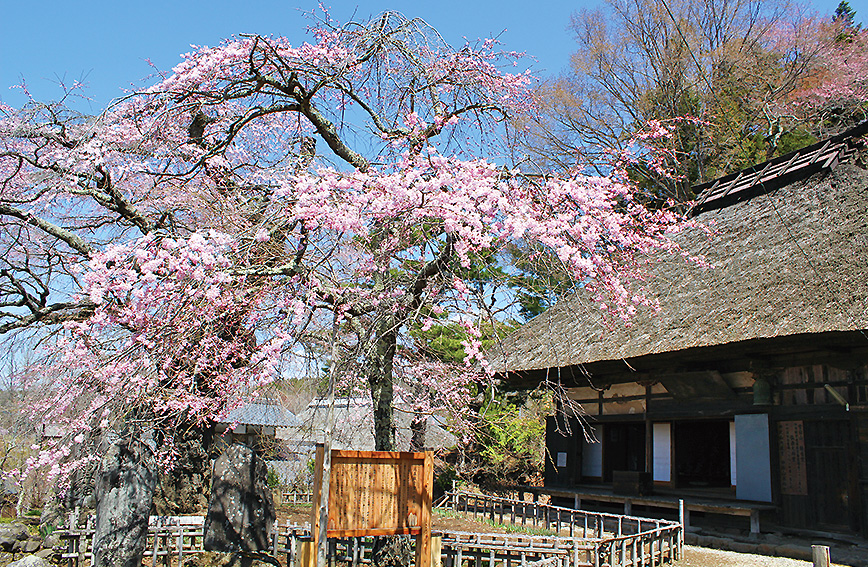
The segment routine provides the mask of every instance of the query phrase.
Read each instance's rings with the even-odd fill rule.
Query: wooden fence
[[[489,523],[515,526],[517,530],[551,532],[538,535],[519,533],[498,534],[445,531],[435,532],[435,555],[439,555],[443,567],[654,567],[675,561],[683,555],[683,528],[680,522],[592,512],[463,492],[455,491],[440,500],[439,506]],[[151,517],[145,557],[162,559],[165,564],[176,557],[178,567],[192,554],[202,552],[204,517],[199,516]],[[277,522],[273,531],[271,555],[289,566],[296,566],[299,554],[310,553],[311,527]],[[69,567],[82,567],[90,562],[94,528],[92,516],[80,528],[72,517],[70,527],[55,531],[65,543],[62,557]],[[329,538],[328,554],[331,564],[358,565],[371,563],[372,538]]]
[[[528,560],[539,560],[549,557],[556,558],[559,565],[586,566],[654,566],[676,561],[683,553],[683,525],[679,522],[585,511],[534,502],[527,502],[465,492],[454,491],[440,501],[440,508],[448,508],[494,524],[507,524],[551,532],[550,535],[526,536],[491,534],[466,534],[453,538],[454,534],[444,533],[442,544],[447,566],[462,567],[465,556],[470,555],[477,567],[518,564],[525,565]]]
[[[299,504],[312,504],[313,500],[313,492],[285,491],[281,493],[282,500],[282,504],[298,505]]]
[[[167,566],[171,559],[177,558],[177,566],[182,567],[185,561],[190,555],[204,552],[203,543],[204,516],[189,516],[155,517],[151,516],[149,524],[148,539],[144,554],[144,558],[162,560]],[[92,562],[92,544],[94,533],[94,519],[91,515],[82,526],[60,528],[54,532],[63,542],[64,550],[59,557],[70,567],[81,567]],[[277,521],[273,530],[271,554],[275,557],[285,556],[286,565],[294,565],[300,549],[300,541],[311,539],[309,526],[301,526]]]

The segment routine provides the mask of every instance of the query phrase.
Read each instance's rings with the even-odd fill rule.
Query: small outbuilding
[[[373,402],[367,395],[357,397],[340,397],[335,400],[332,434],[332,445],[334,449],[357,450],[374,450],[373,417]],[[328,401],[322,398],[316,398],[311,401],[306,409],[298,414],[298,424],[281,430],[278,434],[287,446],[313,449],[316,443],[323,443],[328,407]],[[453,447],[458,440],[445,429],[443,421],[435,416],[428,416],[424,436],[424,450],[435,450]],[[395,403],[395,422],[396,444],[398,450],[405,451],[410,449],[411,425],[414,415],[398,398]]]
[[[233,410],[216,425],[214,451],[218,455],[223,447],[236,442],[244,444],[271,460],[282,460],[287,457],[277,436],[278,428],[295,427],[302,424],[297,417],[283,406],[278,397],[259,396]]]

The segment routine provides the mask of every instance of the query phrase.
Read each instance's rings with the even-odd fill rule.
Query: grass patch
[[[443,517],[461,519],[499,528],[508,533],[512,533],[537,536],[559,536],[558,532],[550,529],[518,524],[505,523],[501,524],[488,518],[474,518],[472,515],[447,509],[435,509],[434,513]]]

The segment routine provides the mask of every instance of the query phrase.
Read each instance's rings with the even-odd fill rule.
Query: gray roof
[[[805,180],[792,181],[764,194],[753,194],[740,201],[695,216],[712,234],[695,227],[673,237],[690,254],[706,258],[707,268],[672,254],[651,266],[645,292],[659,300],[660,310],[641,309],[628,327],[617,321],[605,322],[599,309],[582,293],[563,300],[513,333],[487,354],[498,372],[526,372],[626,359],[758,339],[772,339],[807,334],[868,330],[868,172],[853,163],[829,163],[829,168]]]
[[[227,423],[237,423],[243,425],[250,425],[280,427],[296,426],[301,424],[297,417],[291,412],[286,409],[277,401],[266,399],[259,399],[247,403],[231,411],[223,421]]]
[[[340,398],[335,399],[335,418],[333,428],[333,447],[337,449],[358,450],[374,450],[373,419],[373,405],[370,397],[366,397]],[[316,398],[310,402],[307,409],[298,414],[299,425],[278,432],[278,436],[288,441],[291,447],[292,440],[322,442],[323,438],[328,408],[326,399]],[[453,447],[458,440],[443,427],[443,423],[436,416],[428,416],[424,446],[432,448]],[[408,450],[411,435],[410,426],[413,415],[404,409],[406,405],[396,399],[394,415],[396,434],[396,445],[399,450]]]

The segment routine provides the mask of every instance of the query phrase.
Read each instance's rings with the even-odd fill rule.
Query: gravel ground
[[[677,567],[734,567],[739,566],[762,567],[813,567],[811,562],[779,557],[773,557],[712,549],[686,545],[684,549],[684,558],[673,565]]]

